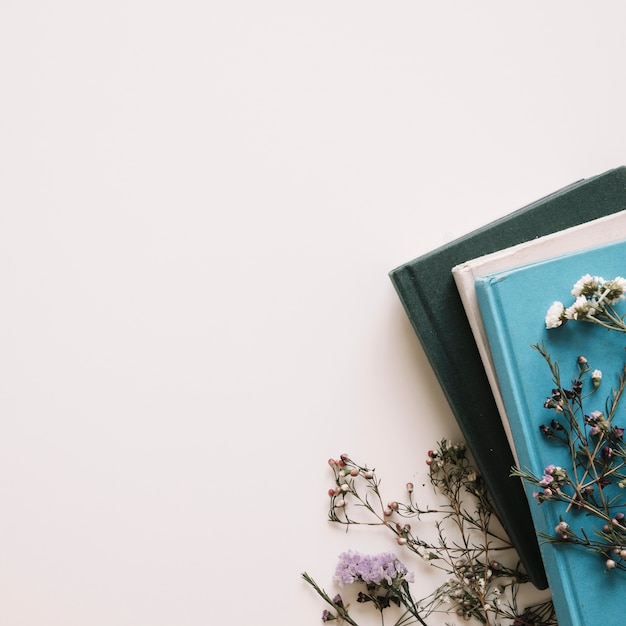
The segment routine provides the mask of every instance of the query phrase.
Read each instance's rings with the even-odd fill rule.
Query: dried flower
[[[554,534],[541,534],[541,538],[550,542],[563,543],[592,551],[600,557],[607,570],[626,570],[626,537],[625,514],[615,509],[626,504],[615,492],[613,486],[623,489],[626,485],[626,449],[623,444],[624,427],[614,424],[618,404],[626,389],[626,368],[618,376],[617,384],[604,402],[604,412],[595,408],[585,414],[584,405],[593,394],[583,394],[585,376],[589,376],[593,390],[597,389],[602,378],[602,371],[590,368],[587,358],[576,357],[577,375],[570,391],[561,382],[562,366],[552,361],[543,344],[538,344],[533,347],[543,356],[552,373],[552,392],[543,405],[549,408],[560,407],[559,420],[552,420],[550,426],[540,425],[541,432],[567,448],[566,454],[559,458],[572,460],[566,469],[554,463],[547,464],[541,473],[536,474],[528,470],[514,469],[512,473],[537,488],[533,494],[539,505],[548,502],[561,503],[584,512],[587,519],[594,518],[599,522],[595,529],[590,526],[591,522],[578,531],[562,519],[554,528]],[[607,301],[624,296],[625,278],[615,282],[584,275],[571,292],[579,299],[588,299],[589,305],[595,307],[596,316],[601,312],[603,316],[614,315]],[[622,318],[609,328],[621,332]],[[607,560],[609,553],[616,555]]]
[[[597,369],[595,369],[592,373],[591,375],[592,383],[594,387],[595,388],[599,387],[600,384],[602,379],[602,374],[601,370]]]
[[[605,301],[612,305],[616,304],[620,300],[625,298],[626,286],[626,279],[619,276],[614,279],[604,282],[602,285],[603,294]]]
[[[413,499],[415,487],[412,482],[406,484],[407,503],[397,499],[383,500],[380,490],[380,482],[375,473],[351,459],[345,461],[345,467],[331,465],[339,491],[343,496],[342,485],[349,484],[351,489],[342,497],[343,506],[339,507],[336,498],[331,497],[329,519],[348,528],[353,525],[380,526],[393,534],[395,546],[418,558],[421,567],[435,567],[448,573],[450,578],[425,598],[416,601],[410,591],[415,575],[392,553],[369,555],[354,551],[341,553],[335,572],[335,583],[342,587],[353,585],[365,585],[356,595],[356,606],[379,610],[382,624],[388,621],[382,612],[392,605],[402,608],[394,626],[407,626],[416,623],[426,626],[426,619],[435,611],[458,612],[466,621],[475,618],[486,625],[501,626],[526,617],[536,626],[557,626],[552,604],[549,600],[519,612],[516,599],[519,588],[528,582],[528,578],[520,568],[518,555],[499,525],[493,529],[490,522],[497,518],[484,482],[469,460],[464,444],[456,444],[444,439],[436,450],[429,450],[427,455],[430,460],[429,480],[442,497],[442,505],[437,508],[420,509]],[[303,577],[329,605],[321,619],[358,626],[348,601],[327,594],[307,573]],[[401,519],[427,516],[437,515],[442,518],[436,522],[437,538],[426,540],[414,534],[409,523]],[[558,466],[552,465],[545,468],[553,483],[564,480],[565,472]],[[357,477],[343,469],[359,468]],[[358,519],[348,514],[348,509],[364,516]],[[450,532],[461,536],[448,538]]]
[[[593,297],[599,291],[599,286],[603,281],[603,279],[586,274],[579,279],[574,285],[570,294],[576,298],[581,297]]]
[[[595,315],[595,308],[592,301],[590,301],[583,296],[579,296],[571,306],[566,309],[564,315],[569,320],[576,320],[583,319]]]
[[[546,328],[550,329],[559,327],[566,321],[565,312],[565,307],[561,302],[555,301],[548,310],[546,315],[545,322]]]
[[[602,277],[585,274],[574,285],[570,294],[575,297],[575,302],[566,308],[561,302],[554,302],[548,310],[545,319],[546,328],[551,329],[557,328],[569,320],[590,322],[618,332],[626,332],[626,323],[622,317],[616,313],[613,307],[621,300],[626,299],[626,279],[620,276],[605,281]]]
[[[353,551],[347,551],[340,555],[334,578],[341,586],[357,582],[379,586],[385,583],[391,585],[399,580],[413,580],[413,575],[408,573],[407,568],[392,553],[383,553],[372,556]]]

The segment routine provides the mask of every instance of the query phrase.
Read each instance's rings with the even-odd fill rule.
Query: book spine
[[[514,372],[519,371],[519,366],[514,348],[514,341],[509,327],[506,323],[506,303],[502,297],[499,289],[502,279],[489,277],[478,277],[475,282],[475,289],[491,355],[494,368],[506,412],[509,418],[509,424],[521,461],[534,467],[539,460],[533,457],[531,442],[536,433],[532,432],[528,420],[523,420],[521,416],[530,412],[527,401],[513,381]]]
[[[479,310],[474,287],[477,276],[472,268],[466,265],[460,265],[453,268],[452,273],[455,282],[479,351],[487,377],[491,386],[502,424],[506,434],[515,462],[518,463],[518,456],[508,417],[505,410],[495,372],[492,359]]]

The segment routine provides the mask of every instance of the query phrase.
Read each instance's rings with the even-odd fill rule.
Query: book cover
[[[514,459],[480,356],[451,272],[452,267],[470,258],[489,253],[600,217],[626,209],[626,167],[622,166],[593,177],[582,180],[392,270],[389,276],[443,391],[479,470],[485,479],[494,501],[497,513],[517,550],[527,573],[537,588],[546,588],[546,579],[528,505],[519,482],[509,479],[509,471]]]
[[[573,252],[604,243],[626,239],[626,210],[618,213],[594,220],[486,255],[471,259],[452,268],[452,272],[465,312],[482,360],[516,463],[518,458],[498,384],[476,296],[475,281],[479,277],[556,256]]]
[[[623,436],[616,428],[626,427],[625,405],[619,403],[613,421],[601,421],[613,411],[607,401],[620,387],[619,375],[624,369],[626,336],[589,322],[571,320],[557,328],[546,328],[546,315],[556,300],[568,307],[575,302],[573,287],[586,274],[611,280],[625,274],[626,241],[618,241],[477,278],[476,294],[521,468],[544,478],[541,487],[517,478],[523,486],[537,533],[541,538],[540,547],[555,608],[560,626],[592,626],[596,624],[619,624],[623,622],[623,607],[619,599],[626,583],[626,562],[619,554],[626,541],[626,526],[617,520],[626,512],[626,495],[617,483],[623,479]],[[560,537],[560,521],[567,523],[566,529],[595,542],[603,533],[611,545],[601,553],[596,553],[567,539],[555,544],[545,537]],[[592,449],[588,455],[574,432],[569,432],[570,403],[581,412],[575,417],[582,433],[592,441]],[[598,368],[603,372],[602,383],[594,393],[589,374],[579,377],[579,356],[585,356],[590,370]],[[603,519],[589,514],[587,503],[611,502],[608,515]],[[532,345],[541,345],[558,369],[562,386],[556,384],[546,358]],[[555,489],[573,499],[573,505],[552,500]],[[563,479],[562,468],[575,478],[570,485]],[[626,313],[626,301],[616,305],[621,314]],[[578,378],[584,381],[581,390],[574,392]],[[573,441],[572,450],[562,441]],[[565,406],[563,398],[572,398]]]

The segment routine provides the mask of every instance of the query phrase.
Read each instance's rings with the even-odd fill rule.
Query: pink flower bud
[[[566,533],[566,532],[569,527],[569,526],[566,521],[561,521],[554,529],[556,534],[562,534]]]

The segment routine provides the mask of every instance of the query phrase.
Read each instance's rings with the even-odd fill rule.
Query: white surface
[[[605,243],[614,242],[626,238],[626,210],[588,222],[489,254],[474,259],[470,259],[452,268],[452,273],[483,363],[513,453],[517,461],[515,445],[498,383],[498,379],[493,360],[476,293],[475,282],[480,277],[569,253],[593,247]]]
[[[329,590],[338,552],[350,548],[373,552],[392,548],[383,532],[345,533],[326,522],[327,458],[345,451],[379,469],[384,487],[397,494],[408,480],[425,481],[424,452],[443,436],[458,437],[456,426],[388,278],[388,270],[575,180],[626,163],[624,5],[614,0],[593,8],[584,1],[531,2],[515,8],[498,2],[228,2],[112,0],[97,2],[5,1],[0,7],[0,286],[2,294],[0,481],[0,621],[8,626],[158,626],[318,624],[323,606],[298,576],[305,568]],[[431,571],[414,562],[417,596],[433,588]]]

